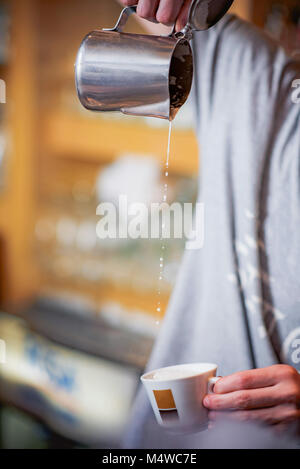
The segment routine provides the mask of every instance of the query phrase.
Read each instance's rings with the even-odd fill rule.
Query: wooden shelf
[[[153,128],[142,123],[134,124],[109,121],[98,116],[87,118],[86,114],[80,115],[54,112],[46,117],[43,133],[44,141],[49,152],[59,157],[99,162],[103,163],[112,161],[120,155],[120,150],[124,153],[130,152],[138,154],[152,155],[162,163],[166,160],[166,155],[168,132],[168,128]],[[192,130],[179,130],[175,129],[171,144],[171,158],[170,171],[188,176],[195,175],[198,170],[198,149],[196,139]]]

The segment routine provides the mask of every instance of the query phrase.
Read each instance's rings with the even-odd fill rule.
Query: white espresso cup
[[[163,368],[146,373],[140,378],[145,387],[157,421],[159,425],[169,431],[177,433],[187,433],[198,432],[207,429],[208,423],[208,411],[203,405],[203,400],[206,394],[213,393],[214,384],[221,378],[216,377],[217,365],[206,363],[194,363],[174,366]]]

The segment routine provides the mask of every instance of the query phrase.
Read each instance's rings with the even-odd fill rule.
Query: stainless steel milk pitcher
[[[168,36],[156,36],[126,33],[122,31],[130,15],[136,12],[136,6],[124,8],[115,27],[111,29],[94,30],[85,37],[78,52],[75,68],[76,83],[77,91],[80,101],[85,108],[95,111],[120,111],[126,114],[141,116],[156,117],[164,119],[173,120],[178,111],[188,98],[191,89],[193,77],[193,56],[191,47],[189,42],[194,30],[203,30],[207,29],[217,22],[226,12],[234,0],[194,0],[191,5],[187,25],[180,33],[173,32]]]

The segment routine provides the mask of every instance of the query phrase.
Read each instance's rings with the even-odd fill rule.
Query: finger
[[[281,404],[287,401],[285,394],[280,392],[280,387],[275,387],[250,390],[237,391],[225,394],[214,394],[206,395],[203,401],[205,407],[211,410],[238,410],[240,409],[245,410],[269,407]]]
[[[186,25],[188,20],[188,15],[191,3],[191,0],[185,0],[184,4],[183,4],[179,14],[177,18],[176,25],[176,31],[178,32],[182,30]]]
[[[244,371],[236,373],[220,379],[214,386],[214,392],[218,394],[222,394],[229,393],[240,390],[249,389],[255,389],[273,386],[278,383],[278,378],[275,371],[272,366],[267,368],[251,370]]]
[[[156,18],[157,8],[158,8],[159,0],[139,0],[138,6],[137,9],[137,13],[140,17],[150,20],[148,19],[152,20]]]
[[[156,17],[157,21],[163,24],[168,25],[173,25],[175,22],[178,16],[182,6],[184,0],[160,0],[158,10],[157,9]]]
[[[120,0],[120,4],[121,2],[125,7],[128,6],[132,6],[137,4],[138,2],[138,0]]]
[[[238,421],[242,422],[249,421],[258,421],[269,425],[288,424],[295,422],[300,418],[300,411],[295,408],[295,406],[287,405],[280,405],[274,407],[263,409],[258,409],[241,411],[225,412],[215,412],[213,411],[209,413],[209,418],[212,422],[216,422],[225,418],[229,418]]]

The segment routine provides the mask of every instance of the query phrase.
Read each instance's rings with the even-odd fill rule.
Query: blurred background
[[[74,62],[81,40],[91,29],[114,26],[121,9],[116,0],[0,0],[0,79],[6,83],[6,103],[0,103],[0,309],[0,421],[0,448],[117,447],[120,443],[137,386],[159,329],[156,321],[163,317],[176,276],[184,247],[184,240],[170,240],[166,246],[164,279],[161,285],[161,311],[159,319],[156,310],[160,244],[152,240],[99,240],[96,236],[96,208],[99,203],[117,195],[122,180],[122,192],[143,199],[144,194],[132,189],[136,178],[149,185],[147,174],[152,174],[150,191],[154,200],[163,183],[162,172],[166,155],[168,123],[154,119],[126,117],[120,114],[93,114],[80,107],[74,84]],[[193,111],[188,102],[175,119],[170,162],[169,201],[194,202],[197,196],[198,149],[193,130]],[[263,28],[293,53],[300,53],[300,0],[236,0],[233,11]],[[127,31],[143,32],[133,17]],[[132,175],[124,183],[123,173]]]

